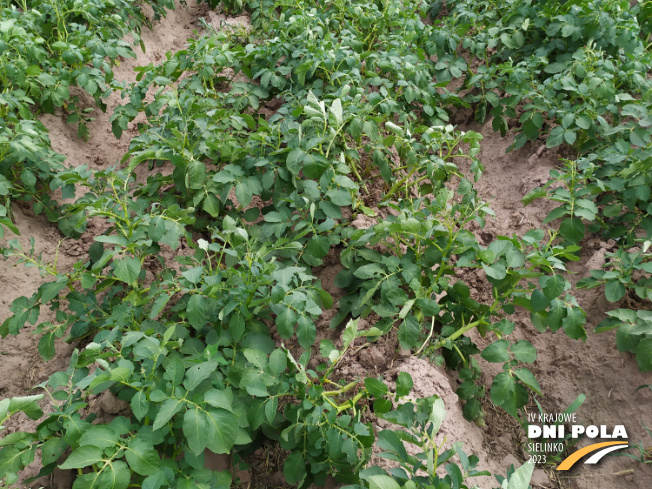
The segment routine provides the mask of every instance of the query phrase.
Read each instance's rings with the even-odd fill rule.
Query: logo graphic
[[[625,441],[617,441],[615,442],[605,442],[593,444],[583,448],[575,452],[569,456],[558,466],[556,470],[559,471],[569,470],[577,461],[586,455],[597,450],[599,451],[593,455],[583,463],[588,464],[595,464],[601,460],[604,456],[613,451],[628,447],[628,443]]]
[[[629,447],[627,433],[624,425],[585,425],[578,423],[575,413],[563,413],[538,413],[528,413],[527,437],[529,441],[527,448],[531,462],[544,464],[561,459],[563,453],[567,447],[567,442],[578,439],[585,436],[590,439],[611,439],[612,441],[594,443],[576,451],[564,459],[555,470],[562,471],[570,470],[580,459],[591,454],[584,464],[596,464],[605,456],[614,451]]]

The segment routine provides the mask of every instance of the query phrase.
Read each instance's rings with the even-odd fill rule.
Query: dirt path
[[[607,303],[602,289],[572,291],[587,314],[586,329],[588,337],[586,343],[569,339],[562,330],[542,334],[534,330],[526,310],[517,311],[513,319],[517,326],[512,340],[527,339],[536,347],[539,356],[532,369],[544,392],[543,406],[547,413],[563,412],[581,392],[586,395],[586,400],[576,413],[580,424],[609,425],[625,424],[630,443],[644,442],[644,446],[652,446],[652,441],[642,425],[652,426],[652,391],[646,389],[634,392],[639,385],[651,383],[650,373],[640,372],[634,356],[628,353],[622,355],[616,347],[615,332],[597,334],[592,331],[605,316],[604,312],[628,305]],[[555,207],[550,201],[537,200],[524,209],[520,201],[526,193],[548,181],[548,172],[559,164],[559,155],[539,142],[527,145],[512,153],[504,153],[511,141],[510,137],[503,139],[491,130],[491,120],[482,125],[473,124],[465,128],[483,133],[481,160],[485,165],[485,172],[477,187],[482,198],[490,202],[497,217],[489,222],[481,235],[487,244],[497,235],[522,235],[530,229],[539,227],[549,211]],[[577,464],[573,471],[561,475],[553,470],[545,470],[558,481],[542,487],[569,487],[582,489],[594,487],[627,488],[649,488],[652,480],[652,468],[624,457],[607,457],[597,466]],[[485,442],[496,457],[515,455],[521,462],[525,455],[513,449],[527,442],[525,433],[519,427],[515,434],[510,428],[515,424],[502,410],[499,415],[485,430]],[[582,244],[581,261],[569,264],[572,283],[587,275],[590,269],[600,267],[604,261],[605,251],[611,251],[611,244],[589,237]],[[487,381],[500,371],[501,366],[481,361]],[[583,438],[577,448],[599,441]]]

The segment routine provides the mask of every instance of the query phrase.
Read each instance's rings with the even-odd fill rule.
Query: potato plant
[[[69,123],[77,123],[79,137],[88,138],[88,129],[86,123],[93,109],[82,104],[77,95],[71,94],[71,87],[77,87],[90,95],[101,110],[106,110],[104,99],[115,89],[120,88],[113,75],[113,68],[120,58],[136,57],[132,47],[121,38],[128,34],[132,35],[136,44],[141,43],[139,34],[142,26],[151,24],[140,6],[133,2],[61,0],[53,1],[1,0],[0,8],[0,194],[3,198],[0,204],[0,235],[4,235],[5,227],[16,233],[11,213],[11,199],[32,202],[35,213],[45,213],[50,220],[56,222],[59,216],[50,192],[60,187],[64,198],[73,196],[72,188],[63,186],[56,176],[63,168],[63,157],[52,150],[47,129],[36,117],[40,114],[62,110]],[[152,7],[156,20],[174,5],[172,0],[155,0],[142,2]]]
[[[552,170],[547,184],[530,192],[522,201],[526,205],[538,198],[546,198],[560,204],[545,219],[544,224],[557,222],[560,237],[568,244],[576,245],[592,234],[600,234],[605,240],[614,239],[618,244],[616,255],[602,270],[594,270],[582,286],[605,286],[606,299],[616,303],[629,291],[629,298],[638,303],[624,317],[621,309],[609,313],[608,326],[600,325],[598,331],[620,326],[623,332],[631,327],[633,319],[650,308],[645,289],[650,273],[646,258],[637,251],[647,247],[652,234],[650,153],[651,141],[650,97],[652,92],[649,75],[652,60],[649,39],[650,2],[630,2],[613,0],[494,2],[491,8],[479,2],[462,0],[446,3],[448,14],[441,16],[441,1],[430,2],[429,14],[448,35],[445,42],[437,37],[433,47],[446,71],[441,79],[463,78],[463,100],[475,106],[475,119],[480,122],[491,116],[493,128],[505,136],[509,128],[508,119],[518,122],[512,149],[519,148],[529,141],[544,140],[548,149],[566,145],[570,154],[561,168]],[[641,369],[649,370],[649,354],[643,347],[635,352]],[[478,62],[475,70],[465,69],[468,58]],[[633,269],[643,276],[632,280]],[[631,257],[637,255],[638,264],[633,265]]]

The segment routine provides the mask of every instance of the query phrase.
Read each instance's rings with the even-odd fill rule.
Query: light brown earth
[[[545,395],[541,402],[547,413],[562,412],[581,392],[587,396],[586,402],[578,411],[578,421],[584,424],[625,425],[631,442],[652,446],[652,440],[645,432],[642,423],[652,428],[652,390],[646,389],[634,392],[639,385],[652,383],[649,375],[639,372],[634,357],[617,352],[613,333],[596,335],[592,331],[607,310],[619,306],[607,303],[600,290],[576,291],[579,302],[587,312],[587,343],[568,339],[563,332],[540,334],[533,328],[525,311],[517,311],[513,318],[517,325],[513,339],[528,339],[538,349],[538,358],[532,369],[537,377]],[[408,371],[414,379],[415,396],[439,395],[446,402],[447,416],[439,436],[464,442],[466,452],[478,454],[480,468],[504,475],[510,463],[519,464],[526,460],[522,445],[527,441],[522,428],[503,411],[485,402],[486,426],[480,427],[465,420],[455,392],[456,377],[425,360],[396,355],[397,339],[389,338],[351,355],[340,374],[349,377],[383,374],[391,383],[398,371]],[[549,170],[558,165],[559,156],[538,144],[529,144],[516,152],[504,154],[510,141],[494,133],[489,122],[483,125],[460,123],[458,129],[479,131],[483,134],[481,160],[486,168],[478,186],[481,196],[490,202],[497,216],[478,234],[486,245],[497,235],[521,235],[540,224],[551,208],[550,202],[537,201],[524,209],[519,201],[529,190],[546,182]],[[104,168],[117,163],[128,149],[129,132],[116,142],[108,120],[112,110],[121,101],[118,93],[109,97],[107,113],[95,112],[95,120],[89,124],[90,138],[85,142],[77,138],[75,127],[66,124],[62,116],[44,115],[42,120],[49,130],[54,149],[66,156],[68,165],[88,164],[91,168]],[[0,339],[0,396],[4,398],[35,393],[31,389],[57,370],[66,369],[73,345],[57,344],[57,356],[45,365],[37,353],[38,337],[25,328],[19,336]],[[247,18],[228,19],[194,6],[188,7],[177,2],[177,9],[155,25],[152,31],[142,31],[147,53],[138,51],[138,60],[125,60],[115,69],[116,79],[127,81],[135,80],[134,67],[160,61],[167,51],[179,50],[198,27],[198,17],[205,16],[218,30],[226,22],[247,26]],[[608,457],[597,466],[577,465],[574,470],[562,475],[554,470],[555,465],[540,467],[535,472],[533,487],[560,488],[648,488],[652,479],[652,468],[625,457]],[[94,234],[101,232],[92,226],[80,241],[67,240],[58,248],[63,237],[54,225],[15,206],[16,222],[21,231],[20,242],[27,247],[30,236],[34,238],[36,252],[53,261],[59,248],[58,268],[65,271],[84,256]],[[10,315],[9,305],[19,296],[30,296],[44,280],[36,269],[3,262],[0,266],[0,322]],[[611,244],[588,238],[582,252],[582,260],[569,267],[575,279],[585,276],[591,267],[598,268]],[[341,266],[336,256],[316,272],[327,290],[336,298],[342,294],[332,283]],[[263,478],[263,471],[254,469],[252,476],[240,475],[250,488],[276,487],[283,482],[278,473]],[[70,488],[72,475],[56,472],[54,477],[37,480],[29,487]],[[33,429],[38,423],[17,415],[9,421],[5,433]],[[480,299],[491,292],[487,285],[475,277],[467,277]],[[322,335],[336,339],[336,333],[326,329],[334,311],[326,311],[321,321]],[[489,385],[500,367],[482,362],[485,382]],[[108,416],[116,409],[110,399],[97,399],[100,409]],[[489,477],[475,481],[481,489],[499,486]],[[25,478],[35,475],[39,469],[37,462],[25,472]],[[258,466],[256,457],[268,456],[259,450],[249,462],[254,467]],[[477,338],[479,345],[489,343],[489,339]],[[12,237],[8,232],[0,246]],[[592,441],[583,439],[580,447]],[[48,311],[42,311],[42,319],[47,317]]]

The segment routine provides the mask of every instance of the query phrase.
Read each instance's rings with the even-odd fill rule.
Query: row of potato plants
[[[172,0],[119,1],[107,0],[80,1],[76,0],[1,0],[0,5],[0,198],[0,237],[4,236],[5,228],[18,232],[11,215],[11,201],[31,202],[37,214],[44,213],[54,223],[60,217],[50,192],[60,188],[64,198],[74,196],[74,188],[65,186],[55,177],[63,167],[64,157],[52,149],[47,129],[38,119],[39,114],[63,111],[69,123],[77,123],[79,137],[88,137],[87,123],[92,117],[93,108],[85,106],[82,93],[94,99],[96,109],[106,110],[105,98],[114,90],[121,88],[121,84],[114,80],[113,69],[119,59],[136,56],[132,46],[122,39],[129,34],[141,46],[140,30],[143,25],[151,26],[151,21],[143,11],[144,6],[150,6],[155,20],[175,5]]]
[[[465,417],[481,421],[484,392],[477,356],[505,366],[492,382],[489,398],[515,417],[541,388],[527,365],[537,359],[530,342],[509,340],[515,325],[509,318],[517,306],[530,310],[537,330],[563,330],[570,338],[585,339],[585,314],[577,305],[565,276],[566,262],[576,260],[580,247],[566,236],[534,229],[523,236],[498,236],[488,247],[480,244],[471,230],[493,214],[473,188],[483,169],[478,157],[481,135],[458,131],[448,124],[448,110],[476,103],[445,89],[462,62],[444,63],[452,38],[446,29],[423,21],[430,6],[421,2],[388,0],[381,2],[250,2],[257,28],[250,32],[207,33],[159,64],[140,68],[138,81],[122,93],[126,101],[111,117],[116,138],[140,112],[147,116],[123,161],[125,168],[94,172],[85,167],[56,169],[56,182],[67,188],[84,187],[85,195],[58,208],[60,230],[75,238],[85,232],[89,217],[103,220],[106,229],[91,246],[88,259],[63,272],[12,240],[3,251],[5,257],[40,268],[47,280],[34,295],[15,300],[0,335],[17,334],[28,324],[36,325],[41,356],[52,359],[58,337],[79,344],[68,367],[38,386],[46,393],[0,401],[0,424],[18,411],[40,420],[44,394],[49,399],[36,432],[15,432],[0,440],[0,477],[11,485],[40,449],[44,476],[57,467],[79,471],[73,487],[222,487],[231,484],[231,473],[205,469],[204,452],[243,453],[269,438],[290,452],[283,469],[289,484],[323,483],[329,474],[352,487],[469,487],[479,458],[465,455],[458,443],[446,451],[434,441],[446,411],[440,398],[398,403],[413,388],[410,376],[401,372],[391,393],[386,378],[345,379],[338,368],[350,347],[397,335],[401,347],[458,369]],[[344,266],[335,283],[346,291],[330,327],[343,328],[340,342],[317,341],[316,319],[334,303],[311,270],[335,250]],[[107,391],[129,403],[131,415],[96,424],[89,400]],[[503,488],[527,489],[531,463],[498,479]],[[473,296],[465,277],[478,270],[493,292],[490,300]],[[367,465],[375,442],[397,466],[389,471]],[[472,330],[497,339],[481,351],[467,334]],[[389,420],[401,428],[374,433],[373,417]],[[349,224],[362,212],[376,223],[363,230]],[[150,176],[137,183],[134,169],[147,164]],[[358,318],[375,318],[370,329],[358,330]],[[384,183],[381,197],[372,196],[371,181]],[[417,445],[417,456],[405,450],[404,443]],[[456,166],[461,159],[469,159],[468,172]],[[46,306],[52,310],[48,320],[38,320]],[[384,207],[392,210],[385,220],[377,218]],[[311,369],[312,356],[321,361]]]
[[[535,199],[546,198],[559,204],[545,219],[544,224],[558,222],[559,235],[568,243],[577,244],[590,234],[617,241],[616,251],[607,254],[605,265],[580,281],[578,287],[589,288],[603,286],[607,301],[618,304],[626,295],[630,300],[630,307],[611,310],[595,331],[602,332],[617,328],[617,345],[620,350],[634,353],[642,371],[652,371],[652,315],[649,311],[652,299],[652,255],[650,248],[652,233],[652,152],[652,83],[649,74],[652,64],[650,37],[651,3],[647,1],[584,0],[576,2],[554,1],[538,2],[501,0],[488,4],[467,0],[445,2],[431,2],[429,12],[434,22],[450,36],[438,55],[443,70],[445,65],[453,77],[463,78],[464,100],[474,106],[476,120],[481,122],[491,115],[493,128],[505,135],[509,128],[508,119],[517,119],[515,138],[511,148],[516,149],[541,137],[548,148],[566,146],[570,154],[561,168],[552,171],[547,184],[530,192],[523,200],[526,205]],[[533,320],[546,321],[546,312],[533,314]]]

